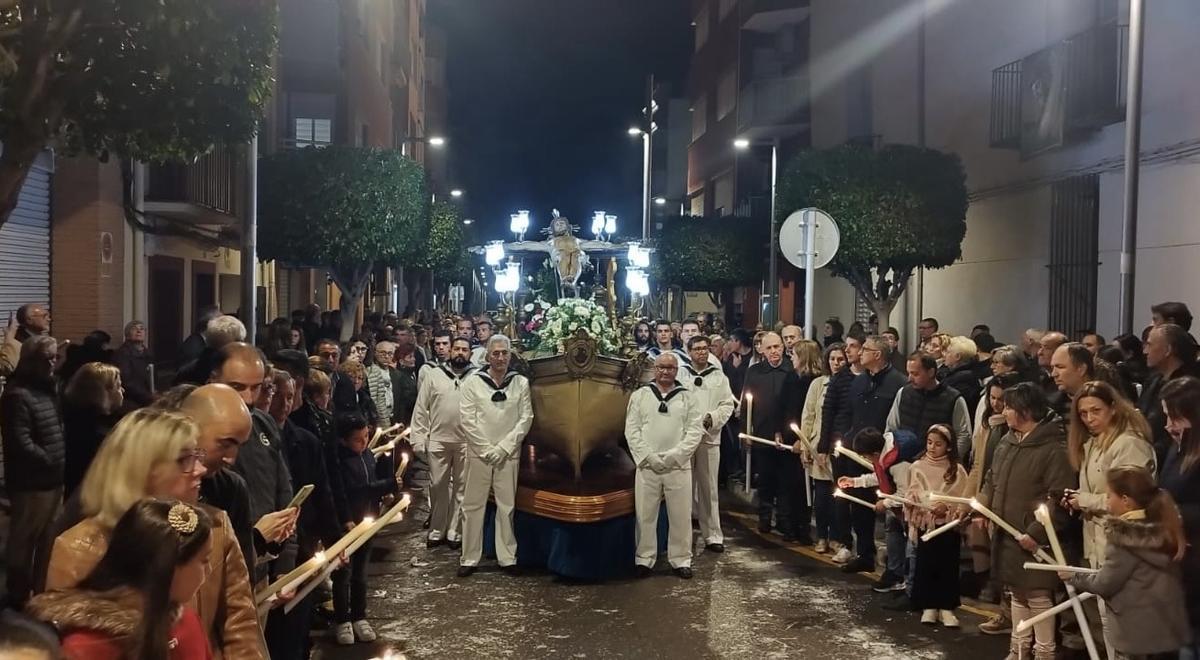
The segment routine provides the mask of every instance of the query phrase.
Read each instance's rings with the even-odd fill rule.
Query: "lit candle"
[[[256,601],[260,605],[279,592],[286,586],[290,586],[301,576],[307,572],[311,576],[311,569],[319,565],[320,561],[315,554],[314,556],[296,568],[268,585],[256,594]],[[337,556],[346,548],[360,535],[366,532],[370,526],[372,521],[368,518],[347,532],[325,552],[325,556]]]
[[[852,460],[867,469],[873,471],[874,467],[873,463],[860,454],[843,446],[840,440],[835,443],[834,450],[835,454],[840,454]]]
[[[1025,562],[1023,566],[1025,570],[1030,570],[1090,574],[1100,572],[1096,569],[1054,564],[1047,564],[1035,562]]]
[[[931,492],[929,495],[929,499],[934,502],[939,502],[961,504],[971,506],[973,501],[972,498],[959,497],[947,495],[941,493]]]
[[[314,579],[309,580],[307,584],[284,606],[284,614],[290,613],[293,608],[299,603],[303,601],[316,587],[322,583],[336,570],[342,566],[341,558],[335,557],[332,561],[328,562],[323,571]]]
[[[739,433],[739,438],[746,439],[756,443],[765,445],[777,449],[788,451],[790,448],[780,443],[776,443],[775,441],[745,433]]]
[[[874,510],[875,505],[862,499],[856,497],[846,493],[841,489],[839,488],[834,490],[834,496],[860,505]]]
[[[401,461],[397,469],[396,478],[398,482],[402,482],[404,474],[409,463],[410,457],[409,452],[403,452],[401,455]]]
[[[744,491],[748,495],[751,491],[751,481],[753,473],[752,468],[752,452],[748,447],[746,450],[745,462]],[[753,394],[749,392],[745,392],[744,397],[746,404],[746,433],[753,433],[752,417]]]
[[[1063,565],[1067,563],[1058,538],[1049,509],[1044,503],[1035,508],[1035,517],[1042,525],[1047,535],[1055,561],[1048,561],[1044,558],[1040,557],[1045,563]],[[1063,582],[1077,620],[1081,622],[1079,627],[1091,660],[1099,660],[1099,655],[1087,621],[1086,615],[1083,609],[1075,589],[1070,582]]]
[[[877,497],[884,499],[919,508],[928,509],[932,508],[928,505],[919,503],[915,501],[893,494],[889,494],[885,493],[881,490],[876,490]]]
[[[1018,540],[1025,535],[995,513],[982,504],[976,499],[972,498],[969,505],[976,511],[982,514],[991,521],[998,527],[1010,535],[1014,540]],[[1040,548],[1033,554],[1046,563],[1054,563],[1053,559]]]
[[[922,541],[927,542],[934,538],[959,526],[966,519],[955,519],[926,533],[920,537]]]
[[[1023,632],[1034,626],[1042,621],[1055,616],[1064,611],[1075,606],[1076,604],[1094,597],[1094,594],[1086,592],[1081,594],[1077,597],[1054,606],[1032,617],[1023,620],[1018,623],[1016,628],[1017,632]]]

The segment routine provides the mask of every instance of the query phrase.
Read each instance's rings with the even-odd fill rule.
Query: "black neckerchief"
[[[518,373],[514,370],[510,370],[506,373],[502,382],[498,385],[493,381],[489,374],[488,370],[484,369],[477,372],[480,377],[495,391],[490,399],[494,402],[501,402],[507,400],[507,396],[504,391]]]
[[[686,391],[684,387],[677,381],[675,381],[673,389],[664,396],[655,382],[651,382],[646,385],[651,390],[655,397],[659,402],[658,413],[667,414],[669,410],[667,404],[670,400],[682,392]]]
[[[703,379],[708,375],[717,370],[715,366],[710,366],[703,371],[699,372],[690,364],[685,364],[684,367],[694,378],[694,385],[697,387],[703,387]]]
[[[473,369],[471,366],[468,366],[461,376],[457,376],[446,364],[442,363],[437,365],[440,370],[454,383],[455,389],[459,389],[462,382],[472,373]]]

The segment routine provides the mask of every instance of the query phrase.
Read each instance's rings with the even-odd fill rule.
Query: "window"
[[[738,0],[720,0],[719,5],[719,21],[723,21],[726,17],[736,6]]]
[[[705,196],[702,190],[690,198],[690,214],[693,216],[703,216],[705,211]]]
[[[331,119],[295,118],[295,143],[297,147],[316,146],[320,147],[331,143]]]
[[[716,215],[724,216],[733,213],[734,181],[732,173],[728,173],[717,178],[713,185],[713,201],[714,211]]]
[[[692,140],[694,141],[703,136],[707,129],[707,95],[702,95],[697,101],[692,109]]]
[[[737,73],[735,68],[732,67],[723,74],[719,80],[716,99],[717,115],[718,120],[724,119],[728,114],[736,108],[737,104]]]
[[[695,30],[695,51],[699,52],[707,41],[709,34],[709,16],[708,5],[706,4],[701,6],[699,11],[694,20]]]
[[[1098,258],[1099,180],[1097,174],[1073,177],[1053,184],[1051,191],[1050,242],[1049,259],[1049,327],[1059,328],[1069,336],[1074,336],[1081,331],[1094,329],[1097,300]]]

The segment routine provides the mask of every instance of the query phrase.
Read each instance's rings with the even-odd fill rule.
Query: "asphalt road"
[[[592,584],[567,582],[545,573],[509,577],[488,564],[471,578],[456,578],[457,556],[447,548],[426,550],[420,525],[423,512],[390,528],[378,544],[371,567],[370,618],[381,641],[341,648],[322,638],[317,657],[327,660],[374,659],[391,650],[409,659],[457,658],[624,658],[697,660],[703,658],[818,658],[825,660],[872,658],[909,658],[922,660],[1004,657],[1008,638],[983,636],[974,629],[983,619],[977,611],[960,610],[961,630],[923,627],[915,614],[885,611],[879,607],[891,597],[870,592],[870,576],[845,574],[805,549],[784,546],[777,535],[759,535],[741,503],[733,500],[726,515],[727,552],[719,555],[701,551],[694,562],[695,578],[687,582],[672,575],[661,559],[659,573],[648,579]]]

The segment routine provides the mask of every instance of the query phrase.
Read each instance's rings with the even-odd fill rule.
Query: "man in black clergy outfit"
[[[743,395],[753,394],[753,403],[743,400],[742,425],[745,433],[773,440],[789,450],[796,438],[788,428],[790,422],[798,422],[805,393],[801,388],[799,379],[789,360],[785,360],[782,339],[774,332],[763,335],[761,349],[765,359],[749,367],[743,387]],[[797,454],[746,440],[751,446],[752,462],[758,498],[759,530],[764,533],[772,529],[772,513],[776,513],[776,523],[786,540],[810,540],[810,511],[802,496],[803,468]],[[752,417],[752,427],[747,426],[747,417]]]

